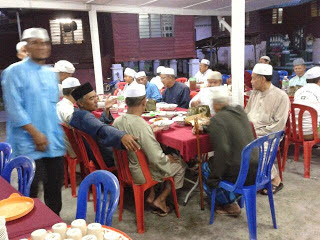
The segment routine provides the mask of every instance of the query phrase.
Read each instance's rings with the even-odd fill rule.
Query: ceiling
[[[224,16],[231,15],[231,0],[0,0],[0,8],[20,8],[43,9],[50,9],[87,11],[93,9],[102,12],[136,13],[156,13],[163,14],[186,15],[207,15],[209,16],[220,15]],[[246,11],[252,11],[278,5],[299,2],[304,0],[245,0],[246,4]]]

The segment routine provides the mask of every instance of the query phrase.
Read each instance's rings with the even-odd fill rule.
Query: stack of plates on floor
[[[6,221],[4,217],[2,216],[0,216],[0,240],[8,240],[8,236],[6,226]]]

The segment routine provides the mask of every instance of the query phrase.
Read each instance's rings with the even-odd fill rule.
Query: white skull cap
[[[50,39],[47,30],[42,28],[31,28],[24,30],[24,31],[22,35],[22,40],[26,40],[30,38],[34,38],[41,39],[45,41],[50,41]]]
[[[141,84],[132,84],[128,86],[126,90],[126,97],[138,97],[145,96],[146,94],[145,86]]]
[[[65,88],[69,88],[76,87],[81,85],[78,79],[73,77],[70,77],[66,78],[66,79],[62,81],[62,86],[63,90]]]
[[[273,67],[272,66],[268,64],[259,63],[255,65],[252,72],[260,75],[272,75],[273,71]]]
[[[142,77],[146,76],[146,75],[145,71],[141,71],[137,73],[136,72],[135,77],[136,79]]]
[[[73,64],[70,62],[66,60],[61,60],[56,63],[55,62],[54,69],[57,72],[63,72],[73,74],[75,72],[75,68]]]
[[[202,59],[200,63],[204,64],[209,66],[210,65],[210,61],[206,59]]]
[[[135,78],[136,73],[135,70],[134,70],[130,68],[126,68],[124,72],[124,74],[133,78]]]

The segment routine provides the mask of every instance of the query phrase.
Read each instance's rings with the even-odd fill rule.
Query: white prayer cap
[[[166,68],[163,66],[159,66],[157,69],[157,74],[162,73],[160,72]]]
[[[204,64],[209,66],[210,65],[210,61],[206,59],[202,59],[200,63]]]
[[[24,31],[22,35],[22,40],[26,40],[30,38],[34,38],[41,39],[45,41],[50,41],[50,39],[47,30],[42,28],[31,28],[24,30]]]
[[[126,68],[124,72],[124,74],[133,78],[135,78],[136,73],[135,70],[134,70],[130,68]]]
[[[132,84],[128,86],[126,90],[126,97],[138,97],[145,96],[146,94],[145,86],[141,84]]]
[[[252,72],[260,75],[272,75],[273,69],[273,67],[272,66],[268,64],[259,63],[255,65]]]
[[[73,77],[70,77],[66,78],[66,79],[62,81],[62,86],[63,90],[65,88],[69,88],[76,87],[81,85],[78,79]]]
[[[75,72],[75,68],[73,64],[66,60],[61,60],[56,63],[55,63],[54,67],[54,71],[57,72],[63,72],[73,74]]]
[[[138,79],[138,78],[146,76],[146,75],[145,71],[141,71],[135,74],[135,78]]]
[[[19,52],[21,48],[27,45],[27,42],[26,41],[22,41],[16,44],[16,51]]]
[[[211,90],[212,95],[212,99],[214,103],[224,103],[229,102],[229,93],[226,87],[222,86],[216,86],[218,87],[213,87]]]
[[[216,71],[212,71],[207,75],[207,79],[211,79],[220,80],[218,79],[222,80],[222,74],[220,72]]]
[[[261,56],[260,59],[263,59],[268,61],[269,63],[271,60],[269,56]]]
[[[293,61],[293,66],[304,65],[305,65],[304,59],[302,58],[298,58]]]
[[[316,67],[313,67],[306,72],[305,75],[306,79],[310,79],[319,78],[320,76],[320,67],[318,66],[314,66]]]
[[[164,68],[161,72],[161,74],[170,75],[176,75],[174,73],[174,69],[170,68]]]

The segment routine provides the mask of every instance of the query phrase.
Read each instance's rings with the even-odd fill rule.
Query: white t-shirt
[[[203,74],[199,71],[195,74],[194,78],[196,78],[196,82],[198,83],[202,82],[206,84],[207,84],[207,80],[208,74],[212,72],[212,71],[213,70],[209,69],[204,73]]]
[[[319,128],[320,116],[320,87],[318,84],[312,83],[308,83],[303,87],[298,90],[297,91],[294,96],[294,103],[309,106],[313,108],[317,111],[318,115],[318,125],[317,125]],[[310,113],[306,111],[303,115],[302,126],[303,124],[303,133],[304,135],[308,135],[313,133],[312,129],[312,125]],[[295,114],[296,116],[296,122],[298,125],[298,119],[299,110],[296,110]]]

